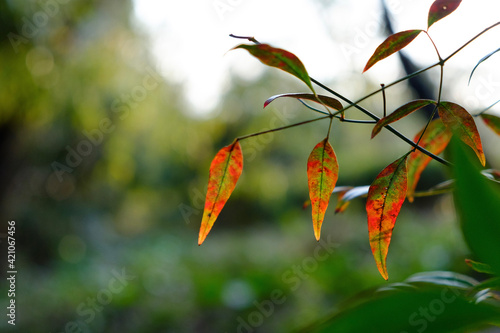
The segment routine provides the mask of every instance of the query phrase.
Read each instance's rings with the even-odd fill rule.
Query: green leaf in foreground
[[[390,36],[383,42],[379,45],[367,63],[363,71],[365,72],[380,60],[384,59],[405,47],[419,35],[423,30],[407,30],[394,34]]]
[[[295,76],[301,80],[310,88],[313,93],[315,92],[308,74],[303,64],[297,56],[290,52],[285,50],[273,47],[267,44],[256,44],[258,45],[240,44],[232,49],[246,49],[247,51],[266,65],[278,68]]]
[[[479,168],[473,161],[473,159],[459,142],[452,140],[452,148],[454,167],[454,173],[456,181],[454,196],[455,206],[460,220],[463,233],[466,241],[472,251],[479,260],[484,263],[490,265],[492,269],[495,273],[500,274],[500,190],[497,184],[488,180],[480,173]]]
[[[472,302],[461,293],[459,289],[448,287],[429,288],[394,290],[377,293],[357,302],[353,305],[340,311],[322,322],[311,326],[302,332],[331,333],[329,332],[357,333],[361,332],[380,333],[395,332],[399,333],[416,332],[436,333],[461,332],[466,329],[481,327],[486,323],[499,319],[500,315],[498,308],[484,303],[477,304]]]

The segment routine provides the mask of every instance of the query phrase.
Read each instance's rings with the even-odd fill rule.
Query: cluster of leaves
[[[472,115],[461,106],[453,102],[441,100],[444,64],[455,54],[477,37],[500,23],[485,30],[448,57],[443,59],[427,31],[431,26],[457,9],[462,1],[437,0],[432,5],[428,13],[427,30],[409,30],[393,34],[380,44],[366,64],[364,71],[368,70],[378,62],[404,48],[423,32],[428,36],[435,48],[439,61],[435,64],[413,74],[392,83],[356,102],[352,102],[318,82],[309,76],[303,64],[293,53],[265,44],[260,43],[252,37],[234,37],[247,39],[254,43],[238,45],[232,49],[244,49],[266,65],[278,68],[295,76],[307,85],[312,93],[290,93],[272,96],[264,104],[264,108],[276,99],[285,97],[299,100],[308,108],[322,114],[323,116],[272,130],[276,131],[324,119],[329,119],[330,126],[324,139],[315,145],[307,161],[307,173],[313,226],[315,238],[319,240],[323,221],[332,193],[339,193],[336,211],[341,212],[346,208],[350,200],[360,196],[367,196],[366,207],[368,222],[369,243],[379,271],[384,279],[388,279],[386,260],[394,227],[401,208],[407,197],[410,202],[414,200],[416,187],[422,173],[432,159],[447,165],[452,165],[438,156],[444,151],[454,136],[472,149],[483,166],[486,162],[479,133]],[[329,141],[332,122],[334,118],[343,121],[356,121],[346,119],[345,112],[353,107],[360,110],[372,118],[375,125],[372,132],[373,139],[384,127],[410,144],[411,150],[382,170],[370,186],[335,188],[339,174],[339,166],[334,150]],[[243,168],[243,156],[239,141],[264,133],[256,133],[237,138],[232,144],[221,149],[211,163],[205,207],[198,240],[199,246],[203,243],[222,209],[235,187]],[[359,106],[359,102],[402,81],[436,66],[440,66],[441,76],[437,100],[424,99],[411,101],[400,107],[388,115],[380,118]],[[407,138],[389,125],[428,105],[433,106],[434,110],[425,127],[419,131],[413,140]],[[486,114],[482,111],[479,115],[487,125],[500,134],[500,118]],[[349,104],[345,106],[337,99],[329,96],[319,95],[314,91],[313,82]],[[445,184],[429,191],[430,194],[437,193],[450,187]],[[315,102],[321,109],[310,106],[304,101]],[[485,56],[478,64],[487,59]]]

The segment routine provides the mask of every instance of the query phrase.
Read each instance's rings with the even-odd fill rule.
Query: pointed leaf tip
[[[371,57],[368,61],[363,71],[363,73],[365,72],[379,61],[384,59],[405,47],[417,37],[423,30],[407,30],[394,34],[390,36],[383,42],[379,45]]]
[[[309,156],[307,164],[307,170],[309,190],[312,210],[312,217],[315,237],[318,242],[320,238],[321,228],[331,195],[335,187],[338,177],[338,162],[334,150],[326,138],[316,145]]]
[[[457,9],[461,3],[461,0],[436,0],[431,6],[429,11],[428,18],[428,29],[435,23],[443,18],[447,16]]]
[[[450,102],[441,102],[438,108],[439,115],[446,127],[453,133],[457,135],[460,139],[474,150],[482,165],[485,166],[486,161],[482,146],[481,139],[473,118],[464,108],[457,104]]]
[[[208,186],[203,215],[199,233],[198,245],[202,244],[210,231],[214,223],[233,191],[242,172],[243,164],[243,157],[241,147],[238,141],[221,149],[216,155],[212,161],[210,168]]]
[[[392,163],[381,172],[370,186],[366,207],[368,218],[368,227],[370,246],[379,271],[384,279],[388,280],[386,260],[394,226],[401,207],[406,197],[407,187],[407,170],[406,165],[408,154]]]
[[[245,49],[264,64],[273,67],[278,68],[295,76],[305,83],[314,94],[315,92],[308,74],[305,67],[298,57],[292,53],[283,49],[275,48],[267,44],[259,44],[255,45],[241,44],[232,49],[232,50],[240,48]]]

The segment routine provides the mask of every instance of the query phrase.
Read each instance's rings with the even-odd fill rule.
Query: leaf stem
[[[298,126],[310,123],[324,119],[330,118],[333,116],[329,115],[326,115],[328,116],[325,116],[308,120],[280,127],[272,129],[254,133],[242,136],[236,138],[235,141],[241,141],[248,138],[265,134],[279,131]]]

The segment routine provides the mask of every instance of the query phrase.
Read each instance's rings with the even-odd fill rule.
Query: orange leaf
[[[481,117],[482,119],[488,127],[490,127],[496,134],[500,135],[500,118],[496,116],[487,114],[481,114]]]
[[[212,162],[210,167],[208,187],[203,215],[199,235],[198,244],[201,245],[210,231],[214,223],[234,189],[239,178],[242,172],[243,164],[243,157],[240,144],[237,140],[236,142],[223,148],[217,153]]]
[[[233,50],[238,48],[245,49],[264,64],[269,66],[278,68],[295,76],[301,80],[315,93],[309,76],[303,64],[297,56],[290,52],[285,50],[273,47],[267,44],[260,44],[254,45],[242,44],[233,48]]]
[[[485,165],[485,158],[482,147],[481,139],[473,118],[464,108],[457,104],[450,102],[441,102],[438,108],[439,115],[446,127],[455,134],[465,143],[471,147],[475,152],[483,166]]]
[[[446,147],[450,140],[452,135],[440,119],[435,119],[430,123],[420,141],[419,145],[435,155],[439,155]],[[407,166],[408,170],[408,187],[407,196],[409,201],[413,202],[416,187],[422,173],[432,159],[431,157],[417,150],[409,155]],[[422,134],[422,130],[413,138],[416,143]]]
[[[422,99],[420,100],[415,100],[408,103],[400,107],[393,112],[389,115],[379,120],[374,127],[372,131],[372,139],[380,132],[383,127],[400,119],[408,115],[413,112],[418,110],[430,104],[436,104],[433,100]]]
[[[381,172],[370,186],[366,207],[368,218],[368,228],[370,245],[379,271],[384,279],[388,279],[386,260],[393,229],[401,208],[406,196],[407,186],[407,170],[406,165],[408,154],[392,163]]]
[[[379,61],[387,57],[400,50],[406,46],[418,36],[423,30],[407,30],[394,34],[390,36],[383,42],[379,45],[367,63],[363,71],[364,73],[375,64]]]
[[[431,6],[429,11],[428,18],[428,28],[436,22],[447,16],[457,9],[461,3],[461,0],[436,0]]]
[[[326,210],[328,206],[331,195],[335,187],[338,177],[338,164],[336,156],[332,147],[329,143],[327,138],[316,145],[308,158],[307,169],[308,181],[312,210],[312,217],[315,237],[319,241],[320,238],[321,228]]]

